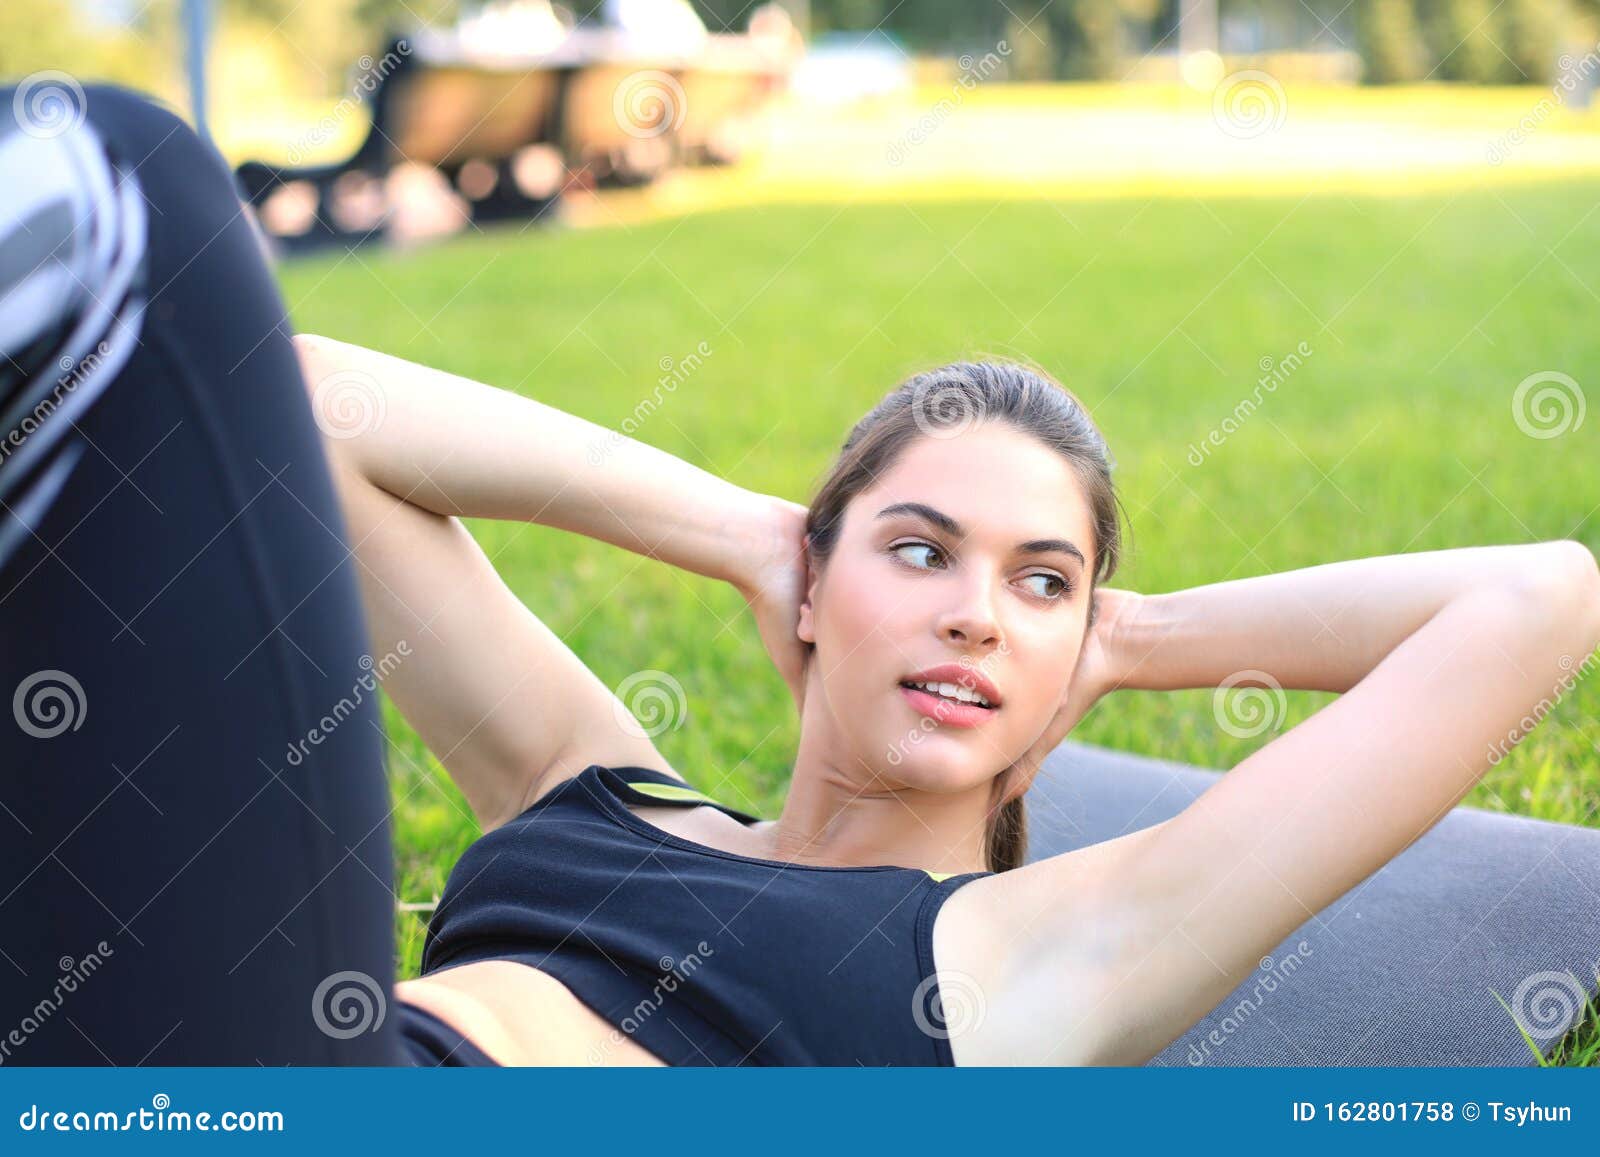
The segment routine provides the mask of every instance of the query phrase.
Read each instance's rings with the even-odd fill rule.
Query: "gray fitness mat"
[[[1517,1025],[1545,1052],[1579,1020],[1600,970],[1600,830],[1457,807],[1412,846],[1297,929],[1218,1007],[1149,1063],[1162,1066],[1531,1065],[1535,1059]],[[1049,755],[1028,795],[1032,860],[1066,852],[1163,821],[1180,812],[1224,773],[1067,741]]]

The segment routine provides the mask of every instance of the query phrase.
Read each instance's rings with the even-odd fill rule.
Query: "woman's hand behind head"
[[[807,507],[772,496],[770,516],[766,524],[767,532],[752,549],[745,575],[735,584],[744,596],[754,616],[764,645],[789,689],[798,711],[803,708],[806,664],[810,648],[797,635],[799,612],[808,581],[804,538]]]
[[[1094,592],[1093,623],[1086,632],[1073,675],[1060,706],[1040,737],[1017,762],[1015,776],[1005,789],[1007,797],[1026,789],[1045,757],[1058,746],[1100,699],[1118,687],[1121,679],[1121,651],[1117,643],[1121,631],[1137,612],[1144,596],[1132,591],[1101,587]]]

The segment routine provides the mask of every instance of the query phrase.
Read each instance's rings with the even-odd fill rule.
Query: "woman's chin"
[[[993,779],[998,770],[989,766],[991,759],[976,760],[973,752],[957,740],[930,740],[924,741],[917,752],[903,758],[897,763],[891,761],[884,774],[907,788],[937,794],[954,794],[968,791]]]

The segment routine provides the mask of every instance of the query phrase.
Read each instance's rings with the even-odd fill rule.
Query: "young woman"
[[[1453,807],[1488,768],[1487,752],[1600,641],[1600,578],[1593,556],[1576,541],[1473,548],[1343,562],[1150,597],[1100,586],[1116,568],[1121,536],[1104,443],[1072,396],[1037,373],[1013,365],[951,365],[910,379],[859,422],[809,509],[754,494],[541,403],[324,338],[298,337],[306,383],[360,383],[386,400],[382,423],[341,430],[334,391],[320,392],[327,441],[361,572],[375,650],[413,639],[414,657],[387,682],[395,701],[462,786],[487,834],[458,864],[431,930],[422,979],[400,985],[409,1000],[448,990],[490,1052],[518,1059],[551,1046],[540,1020],[552,1006],[586,1021],[610,1060],[638,1049],[674,1063],[1141,1063],[1216,1006],[1285,935],[1406,847]],[[619,702],[503,585],[457,514],[558,525],[738,586],[801,710],[800,746],[782,815],[766,823],[716,802],[734,789],[707,769],[688,769],[710,796],[692,794]],[[1041,760],[1107,691],[1215,686],[1249,670],[1285,686],[1346,694],[1248,759],[1176,818],[1073,853],[1024,865],[1022,802]],[[666,1000],[656,957],[680,957],[698,942],[707,962]],[[649,789],[675,785],[688,806],[662,807]],[[594,819],[623,822],[594,845]]]
[[[1109,588],[1123,539],[1105,443],[1076,399],[1041,373],[1011,364],[955,364],[909,378],[858,423],[809,507],[746,491],[659,451],[536,401],[326,338],[288,338],[275,295],[210,176],[151,194],[170,231],[203,200],[229,250],[220,258],[191,235],[160,258],[187,301],[151,315],[167,361],[137,356],[89,430],[161,513],[106,469],[81,476],[7,579],[7,690],[45,666],[74,673],[91,691],[81,729],[33,744],[6,801],[19,825],[0,885],[33,901],[5,948],[27,977],[6,979],[6,1014],[31,1007],[30,985],[97,932],[115,953],[30,1046],[41,1060],[194,1063],[808,1064],[1127,1064],[1145,1062],[1215,1006],[1281,938],[1425,833],[1487,771],[1488,753],[1600,640],[1600,572],[1586,547],[1568,540],[1360,559],[1152,596]],[[670,767],[633,714],[502,582],[460,518],[528,520],[585,534],[738,588],[800,711],[800,740],[782,814],[765,821],[726,802],[737,790],[719,769]],[[1023,800],[1043,757],[1111,690],[1213,687],[1246,674],[1254,681],[1344,693],[1313,717],[1261,748],[1174,819],[1071,853],[1026,863]],[[329,720],[365,644],[384,659],[384,688],[463,791],[484,833],[455,866],[428,932],[421,977],[390,986],[389,867],[381,750],[370,698]],[[90,116],[132,149],[195,146],[168,118],[97,91]],[[243,313],[254,332],[208,332]]]

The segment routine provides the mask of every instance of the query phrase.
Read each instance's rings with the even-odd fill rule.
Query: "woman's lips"
[[[998,709],[981,707],[974,704],[953,701],[917,688],[900,686],[899,690],[912,708],[922,715],[930,717],[945,725],[960,728],[972,728],[980,726],[994,716]]]

